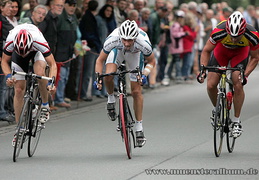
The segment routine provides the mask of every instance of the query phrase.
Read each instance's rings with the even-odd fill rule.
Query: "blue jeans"
[[[175,65],[176,75],[176,77],[180,77],[181,75],[181,68],[180,63],[181,65],[180,59],[181,61],[180,56],[180,54],[172,54],[172,60],[168,68],[167,73],[168,76],[171,80],[172,78],[172,73],[174,65]]]
[[[185,53],[183,57],[182,72],[182,76],[188,78],[191,72],[191,70],[193,63],[192,53],[190,52],[186,53]]]
[[[95,70],[95,65],[97,57],[97,55],[90,52],[87,52],[82,61],[83,65],[83,69],[82,84],[80,96],[80,98],[86,98],[87,96],[88,87],[91,86],[90,89],[91,94],[92,92],[92,84],[89,84],[90,80],[95,77],[93,77]],[[97,52],[93,49],[91,49],[92,52]],[[94,78],[93,81],[95,80]]]
[[[68,80],[70,69],[70,67],[61,67],[60,72],[60,79],[59,79],[56,93],[55,98],[55,103],[57,104],[62,103],[64,102],[65,92],[65,88]]]
[[[4,117],[8,114],[7,113],[4,107],[5,106],[5,102],[6,88],[7,90],[6,83],[6,79],[4,75],[0,75],[0,117]],[[0,74],[3,74],[2,68],[0,68]]]
[[[158,64],[159,64],[159,69],[157,73],[158,73],[157,77],[157,81],[159,82],[163,80],[164,78],[165,72],[165,68],[167,64],[168,54],[168,45],[166,44],[165,46],[160,49],[160,56]]]

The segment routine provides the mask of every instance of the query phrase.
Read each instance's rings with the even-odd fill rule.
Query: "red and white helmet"
[[[17,54],[23,56],[23,57],[27,55],[30,51],[32,47],[33,43],[32,35],[26,30],[25,29],[21,29],[17,34],[14,39],[13,44],[14,42],[14,49]]]
[[[237,36],[241,35],[245,32],[247,23],[246,22],[246,21],[241,12],[237,11],[235,11],[235,12],[231,14],[227,21],[226,25],[226,29],[227,33],[234,37]]]

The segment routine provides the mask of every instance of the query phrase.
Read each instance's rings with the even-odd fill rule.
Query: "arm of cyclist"
[[[47,86],[47,88],[51,94],[54,94],[56,90],[56,88],[54,84],[55,82],[57,72],[57,68],[55,60],[52,54],[48,55],[50,56],[45,57],[45,59],[48,64],[50,68],[49,77],[52,78],[54,77],[54,82],[50,82],[50,80]]]
[[[259,59],[259,48],[253,51],[251,49],[250,54],[250,58],[248,63],[246,67],[246,69],[244,74],[247,78],[255,68],[257,66]]]
[[[143,71],[142,75],[141,79],[142,77],[142,82],[139,82],[143,85],[147,83],[147,77],[155,66],[156,66],[156,62],[155,57],[153,52],[150,56],[146,56],[145,58],[147,62],[147,63]]]
[[[15,82],[16,84],[16,80],[13,76],[12,78],[12,72],[9,64],[11,60],[11,56],[7,55],[4,52],[3,54],[1,64],[2,70],[6,77],[6,85],[10,87],[14,86]]]
[[[210,59],[211,53],[214,50],[215,46],[216,45],[214,45],[209,41],[211,40],[208,40],[205,45],[202,51],[201,56],[201,67],[206,66],[208,65]],[[202,68],[201,68],[201,72],[199,73],[197,77],[197,81],[200,83],[203,83],[206,77],[206,73],[204,69]]]
[[[95,71],[97,75],[98,74],[101,75],[103,70],[103,65],[108,56],[108,54],[104,53],[103,49],[100,53],[100,54],[96,61]],[[93,85],[96,90],[101,90],[102,88],[102,80],[98,78],[98,79],[95,80]]]

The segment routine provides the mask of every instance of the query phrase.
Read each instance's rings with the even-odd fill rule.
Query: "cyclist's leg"
[[[240,116],[241,111],[245,96],[244,89],[243,91],[243,86],[240,81],[239,77],[240,73],[239,71],[236,71],[232,73],[232,77],[234,92],[235,92],[234,94],[233,101],[235,113],[234,114],[235,117],[239,118]],[[235,55],[234,53],[232,60],[231,58],[231,67],[236,67],[241,64],[245,70],[248,62],[249,51],[249,47],[243,47],[245,48],[240,48],[238,52],[237,50]]]
[[[45,71],[47,64],[43,56],[39,51],[35,56],[34,59],[35,60],[33,68],[34,68],[34,73],[41,76],[45,76]],[[45,80],[39,80],[41,79],[38,80],[39,84],[39,88],[42,99],[42,103],[47,103],[48,101],[48,92],[46,87],[47,85],[47,81]]]
[[[16,80],[16,82],[14,86],[15,93],[14,96],[14,103],[15,117],[16,123],[18,123],[20,115],[23,105],[23,99],[26,86],[26,84],[25,77],[20,75],[15,74],[14,77]],[[26,69],[19,63],[21,62],[19,58],[20,58],[19,56],[15,54],[13,58],[15,61],[11,63],[12,69],[19,72],[24,72],[28,69]],[[23,64],[25,64],[24,62]]]
[[[209,70],[207,81],[207,92],[210,99],[214,107],[216,106],[217,98],[217,93],[218,91],[217,86],[219,82],[220,78],[220,74],[213,70]],[[222,55],[218,49],[222,50],[221,49],[220,47],[216,47],[215,50],[212,55],[208,65],[211,66],[227,66],[228,62],[228,59],[225,59],[225,57],[221,57],[223,56]],[[224,58],[224,61],[222,61],[223,59]],[[219,59],[220,61],[217,60]]]
[[[113,122],[116,118],[115,103],[116,100],[114,94],[114,77],[112,76],[107,76],[104,78],[104,82],[108,96],[108,100],[107,105],[108,115]],[[116,72],[117,70],[118,64],[117,66],[118,61],[120,63],[122,62],[118,60],[121,59],[122,59],[120,55],[121,51],[115,49],[111,51],[107,58],[106,63],[106,68],[105,72],[107,73]]]
[[[20,102],[23,102],[24,94],[26,86],[26,81],[24,80],[17,80],[14,87],[15,89],[14,101],[14,105],[15,115],[16,123],[18,123],[20,115],[23,105],[24,104]]]
[[[42,123],[44,123],[48,121],[49,119],[49,115],[50,111],[48,101],[48,91],[46,87],[47,85],[47,81],[45,80],[38,80],[39,85],[39,89],[42,100],[41,110],[39,120]],[[37,52],[37,53],[34,58],[35,62],[34,63],[33,69],[34,67],[34,71],[37,75],[44,76],[45,76],[45,72],[47,64],[43,56],[40,52]]]
[[[137,121],[141,121],[142,120],[143,106],[143,102],[142,87],[140,86],[138,82],[135,82],[131,81],[131,88],[133,100],[133,107],[135,114],[135,116]],[[138,130],[140,131],[143,129]]]

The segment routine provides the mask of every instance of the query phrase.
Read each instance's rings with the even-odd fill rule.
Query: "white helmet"
[[[128,40],[129,39],[136,39],[139,33],[139,29],[137,24],[134,20],[130,21],[131,20],[127,20],[123,22],[119,28],[119,36],[124,39]]]
[[[235,11],[235,12],[231,14],[227,21],[226,26],[226,31],[232,36],[238,36],[244,33],[246,29],[246,25],[247,25],[246,21],[241,12],[237,11]]]

